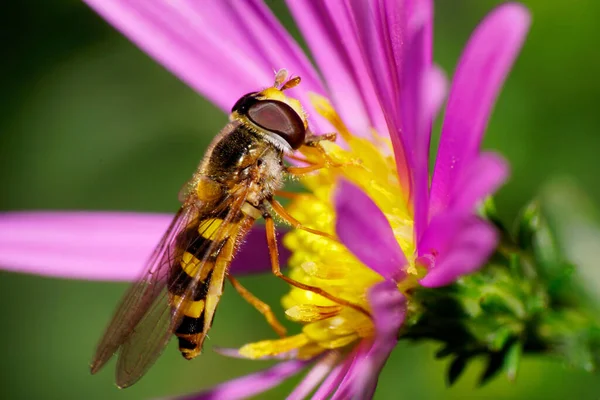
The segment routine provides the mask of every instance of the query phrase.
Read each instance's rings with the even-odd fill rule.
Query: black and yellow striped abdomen
[[[171,266],[168,285],[172,307],[181,307],[183,319],[174,333],[179,338],[179,348],[183,356],[188,359],[193,358],[200,354],[204,334],[206,299],[211,283],[213,270],[222,248],[229,238],[223,238],[216,245],[211,237],[215,230],[223,221],[211,217],[189,227],[185,231],[181,232],[177,241],[177,252],[181,252],[181,257],[177,257],[178,262]],[[190,288],[191,292],[182,303],[182,298]],[[213,254],[206,254],[209,250]],[[210,226],[214,229],[206,229]]]
[[[179,341],[179,348],[183,356],[187,359],[192,359],[200,354],[205,336],[213,321],[215,310],[220,298],[223,289],[224,279],[234,253],[238,236],[246,231],[245,227],[250,227],[252,222],[241,213],[239,217],[228,223],[228,228],[223,227],[224,221],[218,218],[207,218],[181,232],[178,238],[176,251],[181,255],[171,267],[168,279],[168,283],[171,305],[174,309],[178,307],[183,317],[182,321],[174,332]]]

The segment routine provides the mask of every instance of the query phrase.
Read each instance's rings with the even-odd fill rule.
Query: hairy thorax
[[[239,124],[233,124],[221,132],[212,143],[199,169],[204,180],[208,179],[212,182],[202,182],[198,187],[198,198],[202,201],[210,199],[214,202],[222,201],[225,196],[235,196],[241,193],[245,194],[247,202],[258,207],[277,190],[283,186],[284,167],[283,162],[283,152],[272,144],[262,138],[254,132]],[[205,190],[212,186],[211,193],[200,193],[200,186]]]

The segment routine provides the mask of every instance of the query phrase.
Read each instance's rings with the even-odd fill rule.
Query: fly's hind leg
[[[337,238],[330,234],[314,229],[307,227],[303,225],[296,219],[288,213],[282,205],[277,200],[273,198],[269,198],[268,201],[271,206],[277,215],[292,226],[293,228],[302,230],[321,236],[325,237],[329,239],[338,242]]]
[[[233,286],[236,290],[246,301],[260,312],[265,318],[267,322],[281,338],[286,336],[286,328],[280,323],[275,315],[272,311],[270,306],[259,299],[239,283],[239,281],[232,276],[230,274],[228,278]]]
[[[328,299],[338,304],[352,308],[362,313],[370,318],[371,316],[369,312],[362,307],[334,296],[328,293],[321,288],[305,284],[292,279],[286,276],[282,273],[280,268],[278,246],[276,238],[276,232],[274,222],[272,216],[267,212],[263,212],[263,217],[266,223],[266,235],[272,269],[274,275],[295,287],[312,292]]]

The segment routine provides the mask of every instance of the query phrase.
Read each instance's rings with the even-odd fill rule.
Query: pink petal
[[[472,35],[460,60],[452,84],[431,188],[431,217],[449,205],[452,190],[459,176],[476,155],[490,114],[497,95],[521,47],[530,23],[529,12],[520,4],[508,3],[497,8],[485,18]]]
[[[312,117],[311,121],[318,131],[330,128],[312,109],[308,100],[308,91],[324,93],[318,76],[301,50],[261,0],[239,2],[231,0],[209,1],[181,0],[177,1],[159,0],[154,1],[138,0],[85,0],[89,5],[142,49],[186,83],[227,112],[243,94],[272,85],[274,76],[273,71],[284,67],[303,78],[303,84],[292,93],[300,98]]]
[[[359,358],[355,368],[347,373],[352,378],[348,380],[351,391],[351,398],[364,399],[372,398],[377,384],[379,375],[397,342],[400,328],[404,321],[406,314],[406,304],[404,296],[398,290],[394,281],[384,281],[373,286],[369,292],[369,300],[373,314],[373,319],[376,330],[376,337],[369,351]],[[350,397],[341,385],[338,391],[345,394],[345,398]]]
[[[13,213],[0,213],[0,265],[5,270],[49,276],[77,279],[106,280],[133,280],[139,276],[149,256],[169,225],[173,215],[108,212],[15,212]],[[263,227],[258,226],[250,233],[231,267],[232,272],[239,274],[265,272],[271,270]],[[290,254],[282,247],[281,262],[285,263]]]
[[[255,47],[256,53],[247,53],[255,57],[259,53],[267,63],[267,68],[271,71],[283,68],[287,69],[293,74],[302,77],[302,84],[298,87],[289,91],[290,95],[299,99],[311,118],[311,128],[317,133],[331,132],[332,128],[313,108],[308,95],[311,92],[325,96],[326,92],[318,74],[302,50],[287,31],[281,24],[262,0],[251,0],[240,2],[236,0],[213,1],[214,4],[224,4],[225,14],[234,15],[235,17],[231,26],[223,26],[222,21],[214,20],[220,26],[219,37],[226,37],[229,31],[238,26],[244,28],[245,34],[240,40],[253,43]],[[205,9],[204,3],[210,4],[211,2],[198,2],[194,0],[187,0],[195,4],[200,4],[199,8],[207,15],[211,15],[210,11]]]
[[[228,40],[215,41],[209,29],[201,29],[202,24],[210,18],[203,20],[197,17],[193,19],[194,14],[185,12],[184,3],[176,2],[133,0],[87,0],[86,2],[108,21],[159,62],[190,86],[204,95],[227,112],[242,92],[252,91],[261,86],[267,86],[272,80],[272,72],[263,68],[251,57],[241,51],[227,50]]]
[[[307,398],[308,396],[317,386],[331,371],[339,358],[339,354],[336,352],[330,352],[327,356],[322,357],[320,361],[316,363],[302,380],[295,388],[291,394],[285,400],[301,400]]]
[[[424,31],[424,40],[422,43],[423,49],[419,52],[423,55],[422,63],[429,66],[432,62],[433,52],[433,19],[434,7],[433,0],[407,0],[404,2],[407,9],[406,14],[407,21],[406,24],[406,28],[411,37],[418,28],[423,27]]]
[[[198,400],[225,399],[229,400],[244,399],[264,392],[278,385],[288,378],[296,374],[306,367],[309,362],[303,361],[288,361],[276,365],[268,369],[222,383],[202,393],[179,397],[180,400]]]
[[[287,4],[303,34],[327,83],[333,104],[345,123],[354,134],[365,136],[370,134],[370,128],[374,127],[382,134],[386,134],[387,130],[382,112],[358,45],[356,35],[352,28],[352,22],[343,1],[287,0]]]
[[[409,158],[407,144],[401,133],[399,97],[400,93],[400,78],[402,71],[402,44],[406,38],[404,28],[406,19],[405,10],[401,1],[387,0],[374,1],[348,0],[348,8],[358,39],[358,43],[366,65],[369,76],[374,85],[377,96],[385,117],[393,146],[400,183],[405,188],[411,188],[410,174],[411,166]]]
[[[371,343],[363,339],[356,348],[347,358],[344,363],[348,365],[345,375],[342,378],[335,392],[331,397],[331,400],[343,400],[351,398],[352,380],[356,378],[357,370],[359,363],[362,361],[369,350]]]
[[[345,359],[334,368],[313,395],[312,400],[321,400],[328,399],[329,397],[340,384],[343,380],[351,366],[356,355],[361,348],[360,344],[348,354]]]
[[[369,291],[368,296],[373,315],[373,320],[376,330],[376,341],[382,342],[376,344],[387,345],[382,349],[386,352],[391,351],[395,345],[398,337],[398,332],[404,320],[406,310],[405,305],[405,298],[398,290],[394,281],[384,281],[373,286]],[[373,352],[373,347],[370,352]]]
[[[408,263],[396,240],[391,227],[386,217],[373,201],[359,187],[341,179],[334,198],[337,218],[336,223],[336,232],[342,243],[364,264],[387,279],[400,279],[402,275],[402,268]]]
[[[499,155],[490,152],[480,154],[465,170],[463,175],[457,184],[453,194],[451,204],[449,205],[452,210],[469,212],[473,210],[476,204],[487,196],[493,194],[507,178],[509,173],[509,167],[506,161]]]
[[[415,237],[420,238],[428,223],[429,199],[429,156],[431,129],[433,121],[441,105],[445,94],[446,82],[444,75],[440,70],[426,63],[429,57],[425,52],[426,48],[426,26],[417,26],[409,39],[406,54],[406,60],[403,70],[402,81],[404,85],[400,98],[400,104],[402,131],[406,141],[409,145],[412,169],[411,174],[414,201]]]
[[[425,57],[422,53],[424,49],[425,29],[421,27],[409,38],[406,63],[404,67],[402,81],[406,83],[401,93],[400,100],[400,106],[402,130],[406,142],[409,146],[409,154],[412,166],[411,175],[414,203],[414,222],[415,234],[417,239],[421,236],[421,232],[427,224],[427,220],[429,189],[429,180],[428,163],[431,128],[431,115],[424,115],[424,108],[426,93],[424,93],[425,73],[428,67],[424,63]]]
[[[428,262],[429,270],[428,274],[420,282],[423,286],[430,287],[444,286],[453,282],[461,276],[471,273],[482,267],[494,250],[498,239],[496,230],[488,223],[472,215],[461,213],[444,213],[433,218],[419,245],[418,251],[422,261]]]

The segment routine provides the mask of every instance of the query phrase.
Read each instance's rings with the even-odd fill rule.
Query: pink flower
[[[524,39],[529,23],[529,14],[520,4],[504,4],[489,14],[473,34],[462,55],[449,92],[440,145],[431,181],[428,166],[431,126],[447,92],[444,75],[432,64],[432,30],[433,8],[431,0],[350,0],[326,2],[289,0],[288,5],[316,60],[318,71],[260,0],[238,1],[148,0],[85,0],[97,12],[186,83],[227,112],[240,95],[271,84],[273,70],[284,67],[302,77],[302,84],[289,92],[308,110],[312,130],[318,133],[337,131],[345,142],[331,151],[344,163],[360,159],[360,165],[309,177],[304,181],[314,197],[310,207],[299,201],[291,207],[309,214],[320,200],[323,207],[316,221],[322,230],[335,230],[345,248],[322,242],[327,254],[311,252],[313,242],[295,231],[288,236],[286,245],[295,252],[290,260],[291,272],[306,280],[315,280],[315,272],[334,274],[324,268],[346,256],[352,273],[320,279],[320,285],[344,298],[344,291],[352,293],[350,301],[370,312],[371,319],[353,309],[340,307],[332,318],[324,318],[329,333],[335,323],[350,329],[318,339],[308,333],[315,326],[306,315],[329,306],[311,302],[305,293],[292,291],[284,300],[288,315],[305,325],[291,351],[285,352],[280,341],[267,341],[270,357],[295,357],[270,369],[217,386],[209,392],[189,398],[245,398],[266,390],[311,364],[311,370],[289,398],[328,398],[367,398],[373,395],[380,371],[396,343],[411,291],[417,284],[430,287],[443,286],[480,267],[494,249],[497,239],[493,228],[474,214],[475,204],[498,188],[507,177],[508,167],[500,156],[478,150],[495,99]],[[137,276],[145,259],[167,225],[169,216],[117,213],[0,213],[0,265],[10,270],[83,279],[129,280]],[[234,273],[263,272],[269,268],[263,233],[254,231],[231,268]],[[250,345],[237,351],[237,356],[263,357]]]

